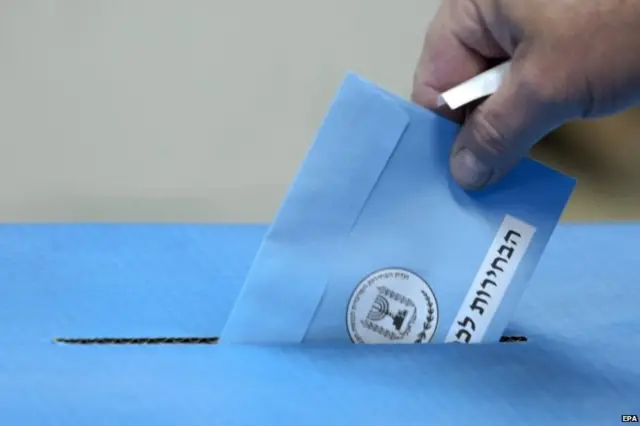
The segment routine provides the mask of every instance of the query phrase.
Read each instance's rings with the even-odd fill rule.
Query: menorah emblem
[[[378,322],[382,320],[387,316],[391,318],[394,328],[399,331],[402,327],[409,311],[405,309],[398,310],[395,314],[389,311],[389,301],[382,294],[378,294],[375,299],[367,315],[368,319]]]
[[[435,296],[427,283],[421,277],[410,271],[400,268],[387,268],[375,272],[362,279],[354,291],[347,307],[347,330],[352,341],[356,343],[404,343],[429,342],[434,334],[437,324],[437,306],[435,302]]]

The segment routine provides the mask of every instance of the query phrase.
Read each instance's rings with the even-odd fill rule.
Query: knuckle
[[[471,136],[476,143],[478,148],[482,150],[487,156],[502,158],[510,155],[511,149],[511,144],[507,137],[508,132],[504,130],[504,126],[507,121],[496,111],[484,111],[481,105],[477,111],[476,117],[474,117],[474,123],[471,129]]]
[[[528,99],[532,107],[536,105],[543,106],[567,102],[568,98],[566,87],[568,87],[561,74],[558,73],[557,68],[553,63],[546,65],[543,63],[537,62],[535,67],[528,67],[522,70],[518,83],[519,85],[518,89],[521,93],[524,99]]]
[[[584,95],[584,84],[581,77],[581,73],[576,72],[576,65],[571,61],[553,54],[545,59],[537,57],[517,69],[517,98],[521,100],[521,107],[525,110],[522,112],[532,119],[537,118],[554,121],[551,117],[558,119],[562,117],[574,117],[580,115],[580,100]]]

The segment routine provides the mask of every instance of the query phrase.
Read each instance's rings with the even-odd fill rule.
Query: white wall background
[[[0,221],[213,221],[228,222],[271,221],[345,72],[351,69],[407,97],[410,92],[412,75],[425,28],[436,10],[439,0],[405,0],[401,2],[370,0],[5,0],[0,3]]]

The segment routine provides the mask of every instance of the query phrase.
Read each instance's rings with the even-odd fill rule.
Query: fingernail
[[[491,178],[492,172],[491,168],[479,160],[476,155],[466,148],[462,148],[454,154],[451,163],[451,172],[458,183],[462,186],[468,188],[479,188],[485,185],[489,180]]]

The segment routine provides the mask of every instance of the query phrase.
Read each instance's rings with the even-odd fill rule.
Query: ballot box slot
[[[219,343],[219,337],[126,337],[105,337],[101,338],[56,338],[52,341],[57,344],[78,345],[184,345],[210,345]],[[522,343],[527,341],[526,336],[503,336],[499,339],[501,343]]]
[[[500,343],[520,343],[527,342],[528,339],[524,336],[502,336],[500,339]]]
[[[218,344],[219,337],[155,337],[119,338],[107,337],[109,338],[58,338],[54,339],[54,343],[61,344],[88,345],[176,345],[178,344],[205,345]]]

